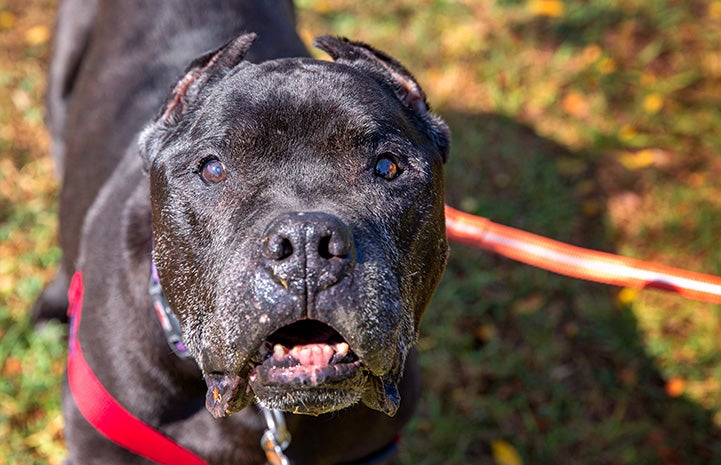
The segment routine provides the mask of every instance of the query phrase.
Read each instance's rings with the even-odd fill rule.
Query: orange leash
[[[638,289],[651,288],[671,291],[690,299],[712,303],[721,304],[721,277],[698,273],[574,246],[506,226],[496,224],[485,218],[462,212],[445,205],[446,229],[449,240],[494,252],[526,264],[568,276],[601,283]]]

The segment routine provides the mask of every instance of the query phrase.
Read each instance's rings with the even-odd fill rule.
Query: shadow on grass
[[[431,464],[493,463],[490,445],[501,439],[515,446],[526,464],[622,464],[721,463],[721,431],[714,425],[712,413],[682,397],[668,397],[665,382],[646,350],[633,313],[616,300],[617,289],[557,276],[488,253],[454,245],[447,273],[422,326],[420,343],[425,397],[407,438],[402,463]],[[597,187],[598,167],[587,154],[576,154],[509,119],[497,115],[442,112],[454,131],[453,149],[447,172],[447,203],[506,224],[582,246],[611,250],[613,245],[606,242],[604,196]]]

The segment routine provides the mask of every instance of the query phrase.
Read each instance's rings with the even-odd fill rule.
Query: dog
[[[68,465],[148,463],[150,459],[96,424],[113,422],[103,412],[90,415],[85,407],[106,394],[124,414],[211,464],[262,464],[267,460],[258,444],[266,428],[260,408],[282,411],[293,440],[283,454],[293,464],[379,463],[414,410],[420,390],[414,345],[423,314],[444,271],[448,248],[445,232],[443,166],[449,151],[448,126],[429,110],[424,93],[409,71],[393,58],[365,44],[323,35],[313,43],[334,61],[312,60],[296,34],[292,4],[276,0],[147,2],[67,0],[60,7],[49,92],[49,122],[56,160],[61,168],[60,237],[64,255],[57,279],[43,292],[35,308],[40,319],[67,304],[59,290],[71,285],[71,344],[63,407]],[[75,374],[80,356],[88,379]],[[84,394],[89,382],[99,390]]]

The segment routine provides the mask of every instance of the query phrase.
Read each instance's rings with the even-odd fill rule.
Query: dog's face
[[[388,57],[364,45],[326,37],[316,42],[337,61],[325,62],[303,59],[285,59],[255,65],[241,60],[254,37],[242,36],[196,61],[176,87],[157,121],[144,131],[139,144],[150,176],[154,238],[154,256],[165,294],[182,324],[184,341],[204,373],[208,388],[207,408],[217,417],[242,409],[254,399],[269,407],[298,413],[321,414],[360,402],[392,415],[399,402],[397,385],[407,354],[416,337],[420,320],[444,269],[447,250],[444,225],[442,165],[449,149],[446,124],[428,112],[422,92],[406,69]]]

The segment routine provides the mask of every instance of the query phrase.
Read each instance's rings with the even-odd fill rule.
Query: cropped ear
[[[322,36],[315,39],[313,45],[329,54],[334,61],[346,64],[355,68],[373,72],[380,76],[390,85],[399,101],[412,112],[419,116],[422,122],[426,124],[426,133],[437,148],[445,161],[447,158],[450,147],[450,136],[448,127],[443,120],[431,113],[427,103],[425,94],[414,77],[405,67],[392,57],[364,43],[351,41],[345,38],[328,36]]]
[[[396,60],[388,55],[364,43],[351,41],[340,37],[322,36],[315,39],[313,45],[329,54],[334,61],[365,66],[369,65],[388,76],[400,101],[411,110],[421,113],[429,111],[425,95],[411,73]]]
[[[192,61],[186,69],[182,78],[177,82],[155,120],[142,131],[139,138],[138,145],[147,172],[153,159],[159,148],[163,133],[180,122],[190,106],[197,98],[201,90],[209,81],[220,79],[236,66],[243,61],[245,55],[256,38],[256,34],[250,33],[237,36],[227,42],[216,50],[206,53]]]
[[[240,35],[230,40],[220,47],[197,58],[186,68],[185,75],[178,81],[170,95],[159,117],[160,121],[166,124],[172,124],[178,121],[186,111],[188,104],[194,100],[202,86],[212,78],[223,76],[241,62],[250,47],[256,38],[256,34],[250,33]]]

